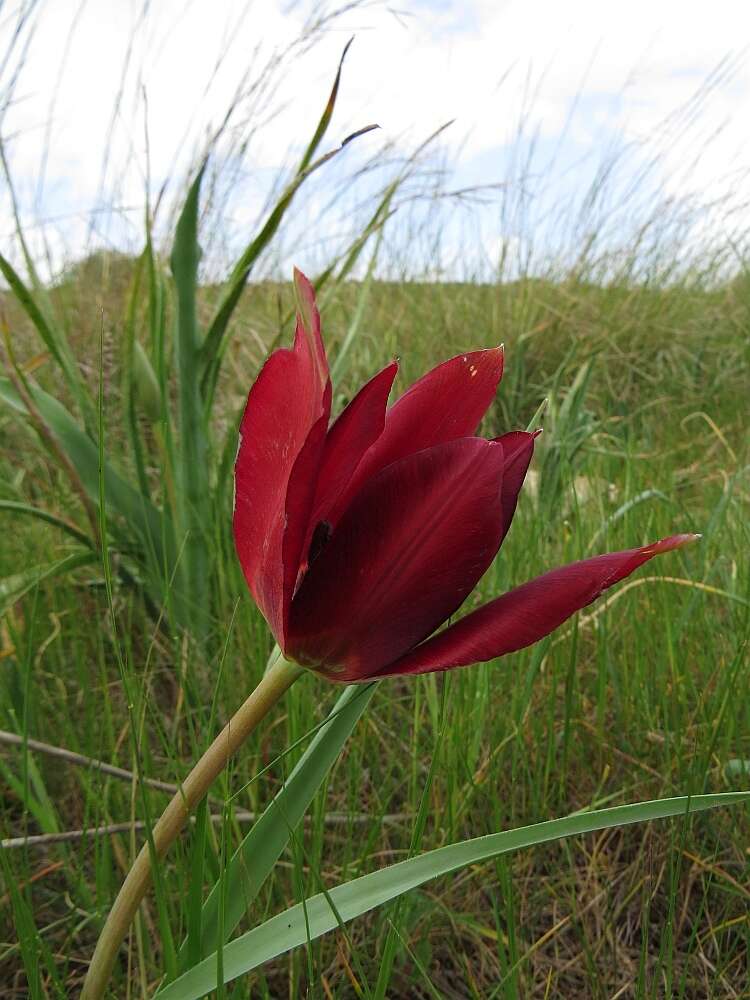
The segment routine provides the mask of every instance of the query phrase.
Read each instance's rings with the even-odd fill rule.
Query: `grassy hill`
[[[335,383],[335,408],[394,355],[400,358],[399,392],[434,363],[466,350],[505,342],[507,366],[498,398],[485,423],[490,435],[526,426],[545,397],[544,433],[508,540],[474,596],[477,603],[553,566],[597,552],[633,546],[679,531],[703,532],[701,544],[661,558],[539,645],[493,663],[437,676],[383,682],[290,849],[243,926],[325,887],[422,850],[591,807],[670,795],[747,787],[750,770],[750,566],[750,454],[748,440],[750,282],[742,276],[718,285],[684,281],[673,287],[527,279],[496,285],[349,282],[321,295],[324,335],[332,361],[350,336]],[[722,997],[746,995],[748,971],[749,814],[742,808],[582,837],[510,856],[449,876],[276,962],[235,985],[231,997]],[[0,621],[1,727],[133,771],[129,730],[136,725],[142,774],[175,783],[262,672],[272,641],[241,580],[229,538],[230,498],[210,529],[212,656],[205,656],[150,616],[137,590],[117,585],[110,605],[98,564],[44,581],[10,604]],[[98,909],[107,906],[142,832],[10,848],[1,854],[9,886],[0,918],[5,943],[0,961],[7,996],[74,996],[96,937]],[[130,783],[29,748],[1,753],[3,837],[57,833],[145,819],[142,796]],[[49,307],[64,319],[77,360],[92,388],[102,373],[106,456],[132,477],[134,457],[124,420],[122,349],[134,265],[126,259],[100,258],[72,270],[49,292]],[[148,996],[186,927],[192,873],[209,887],[247,825],[233,818],[209,827],[201,870],[186,835],[168,859],[157,899],[145,906],[112,995]],[[306,744],[294,745],[323,718],[339,691],[312,675],[303,679],[214,790],[237,810],[262,809]],[[233,448],[239,409],[268,349],[291,338],[292,287],[265,282],[250,287],[236,315],[212,426],[215,448]],[[32,430],[0,408],[0,499],[30,502],[83,526],[80,504]],[[0,510],[0,577],[64,556],[72,543],[59,529]],[[28,323],[6,294],[3,304],[18,363],[52,393],[67,398]],[[155,425],[146,467],[156,496],[166,490]],[[135,336],[146,338],[145,303],[136,302]],[[150,789],[146,798],[152,819],[164,804],[164,794]],[[204,286],[199,308],[208,313],[218,290]],[[424,829],[413,833],[421,802],[426,806]],[[134,713],[128,711],[125,687],[137,693]]]

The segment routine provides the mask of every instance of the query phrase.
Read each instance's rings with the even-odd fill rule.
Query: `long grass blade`
[[[340,146],[313,162],[313,158],[328,130],[336,104],[344,59],[351,44],[350,39],[343,51],[331,91],[312,138],[296,170],[292,180],[282,193],[257,236],[250,242],[237,261],[228,280],[220,303],[207,331],[202,348],[203,372],[202,387],[206,408],[210,410],[223,354],[226,348],[226,333],[229,322],[243,292],[255,262],[276,233],[295,195],[304,182],[320,167],[344,148],[348,140],[344,140]]]
[[[23,502],[0,499],[0,511],[18,514],[31,517],[59,528],[87,547],[94,548],[96,543],[75,525],[53,513]]]
[[[30,319],[48,350],[61,369],[66,381],[78,404],[87,426],[92,426],[93,414],[93,404],[85,388],[69,345],[63,332],[57,329],[50,323],[37,303],[32,292],[26,286],[9,261],[0,253],[0,271],[7,282],[13,295]]]
[[[223,982],[227,983],[278,956],[339,927],[339,921],[347,922],[437,877],[509,852],[564,838],[656,819],[684,816],[706,810],[750,801],[750,792],[725,793],[669,798],[580,813],[563,818],[469,840],[432,851],[361,877],[310,898],[274,917],[238,938],[223,949]],[[197,1000],[216,987],[216,957],[212,956],[190,970],[159,993],[160,1000]]]
[[[191,621],[194,634],[199,637],[204,636],[209,618],[208,586],[209,582],[206,531],[209,520],[209,449],[200,391],[200,371],[199,342],[196,302],[200,248],[198,242],[198,222],[200,189],[205,167],[204,163],[191,186],[178,222],[171,258],[171,264],[177,295],[177,311],[174,344],[177,381],[179,446],[175,475],[177,488],[175,518],[178,539],[183,548],[179,575],[183,582],[182,601],[189,602],[179,615],[182,619]]]
[[[141,364],[141,355],[145,354],[136,335],[138,309],[142,294],[145,251],[136,262],[131,284],[121,351],[122,365],[121,377],[123,422],[129,438],[131,450],[134,460],[139,489],[143,496],[150,497],[150,488],[146,468],[145,449],[136,402],[140,403],[141,408],[152,423],[157,422],[161,415],[158,388],[156,394],[156,413],[153,412],[153,384],[156,379],[146,357]]]

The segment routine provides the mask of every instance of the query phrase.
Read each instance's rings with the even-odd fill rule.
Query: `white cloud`
[[[479,162],[504,166],[502,150],[514,142],[521,119],[527,132],[553,144],[563,133],[567,151],[597,155],[617,134],[625,141],[651,141],[643,156],[660,153],[658,177],[667,192],[679,195],[695,190],[717,198],[729,172],[745,166],[743,112],[750,82],[750,65],[737,44],[749,35],[750,9],[734,0],[715,0],[709,11],[704,4],[631,0],[627,5],[578,0],[556,4],[543,0],[475,0],[471,3],[407,2],[400,15],[381,4],[362,5],[334,18],[309,51],[302,46],[280,68],[240,102],[236,122],[238,142],[245,117],[254,123],[269,118],[252,138],[245,163],[258,172],[258,181],[244,185],[250,203],[235,209],[244,220],[260,208],[271,169],[287,162],[290,148],[303,146],[317,119],[345,40],[353,31],[357,36],[346,65],[333,135],[339,138],[365,123],[379,121],[383,135],[405,151],[451,117],[457,122],[445,138],[458,160],[459,172]],[[264,65],[302,33],[310,12],[321,7],[264,1],[160,0],[142,18],[142,5],[121,0],[49,0],[40,6],[26,64],[2,129],[26,219],[31,218],[46,143],[45,197],[36,205],[39,215],[87,214],[95,206],[106,161],[105,201],[118,203],[138,227],[146,164],[144,92],[147,98],[151,171],[156,184],[184,170],[206,134],[220,122],[244,74],[257,81]],[[664,123],[694,95],[727,56],[733,69],[707,93],[697,121],[671,132]],[[69,229],[73,252],[81,237],[79,224]],[[7,235],[7,202],[0,223]],[[702,155],[685,171],[697,148]]]

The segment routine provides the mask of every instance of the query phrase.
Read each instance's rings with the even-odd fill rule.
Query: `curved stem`
[[[160,859],[181,831],[193,809],[203,799],[212,783],[254,729],[304,670],[280,656],[263,677],[259,684],[198,761],[153,828],[151,841],[144,844],[126,878],[111,909],[97,943],[81,994],[81,1000],[99,1000],[103,996],[118,952],[151,881],[152,867],[151,843],[155,860]]]

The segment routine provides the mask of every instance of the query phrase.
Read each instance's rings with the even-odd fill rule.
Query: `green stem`
[[[162,858],[184,826],[191,812],[204,797],[213,782],[250,734],[305,669],[279,656],[255,689],[198,761],[153,828],[152,841],[155,860]],[[152,867],[151,845],[147,842],[141,849],[118,894],[97,943],[81,993],[81,1000],[99,1000],[104,994],[117,954],[151,881]]]

